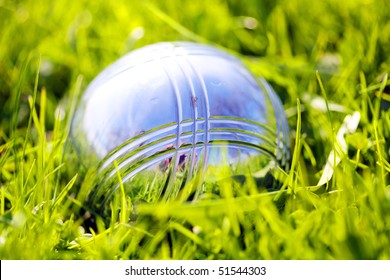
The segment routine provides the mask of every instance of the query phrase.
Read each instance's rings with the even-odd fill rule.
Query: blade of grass
[[[64,163],[68,150],[69,144],[70,144],[68,140],[71,128],[72,122],[76,108],[81,92],[82,83],[83,79],[81,75],[78,75],[76,81],[75,86],[73,90],[71,90],[70,99],[70,103],[66,111],[70,113],[65,114],[66,122],[65,127],[61,126],[60,128],[60,118],[62,118],[60,110],[58,113],[58,121],[56,120],[53,133],[54,141],[58,138],[61,146],[58,152],[60,155],[59,165],[60,164]],[[59,170],[53,195],[54,199],[56,197],[59,186],[60,179],[62,175],[61,169]],[[56,127],[59,131],[62,128],[63,132],[61,135],[57,135],[60,133],[56,133]]]
[[[121,192],[121,200],[120,219],[120,223],[127,223],[129,218],[128,209],[130,209],[131,205],[127,205],[127,202],[125,190],[123,183],[123,181],[119,170],[117,161],[115,159],[114,164],[114,165],[118,179],[119,184]]]
[[[329,104],[327,94],[322,82],[319,71],[316,71],[316,76],[320,89],[325,101],[327,112],[327,113],[329,120],[331,131],[332,150],[336,150],[335,143],[336,145],[334,134],[334,130],[332,117],[331,112],[329,108]],[[333,166],[336,166],[337,158],[336,152],[335,154],[334,152],[333,159]],[[332,182],[332,187],[334,187],[335,181],[334,179]]]
[[[11,137],[15,137],[18,123],[18,118],[20,107],[21,102],[20,101],[27,74],[28,67],[30,63],[31,59],[31,53],[24,58],[21,68],[19,76],[20,77],[17,84],[16,90],[13,96],[15,96],[14,101],[14,107],[11,123],[10,129],[11,129],[10,133]]]
[[[201,245],[203,244],[203,240],[198,236],[180,224],[176,222],[171,221],[169,224],[169,227],[179,232],[187,237],[195,243],[199,245]]]
[[[64,188],[59,194],[57,198],[55,200],[51,207],[51,212],[60,204],[72,188],[77,179],[78,175],[76,174],[67,184]]]
[[[383,93],[387,83],[388,79],[388,74],[387,72],[384,76],[379,89],[379,94],[378,92],[377,98],[375,102],[375,106],[374,117],[375,120],[378,120],[380,116],[380,107],[382,100]]]
[[[301,147],[301,121],[302,123],[301,116],[301,108],[300,101],[301,100],[297,99],[297,124],[296,129],[295,142],[294,149],[292,157],[291,168],[288,175],[281,188],[278,195],[276,195],[275,199],[278,200],[282,194],[282,193],[287,187],[288,186],[292,186],[294,180],[295,174],[299,160]]]
[[[176,21],[171,17],[167,14],[162,11],[149,1],[144,1],[143,3],[144,5],[149,11],[162,20],[175,30],[187,38],[193,41],[198,42],[208,43],[210,42],[206,39],[191,31]]]
[[[386,183],[385,176],[385,170],[384,165],[385,167],[385,161],[383,156],[382,149],[380,144],[381,142],[379,137],[378,128],[378,122],[375,118],[374,121],[373,125],[375,138],[376,146],[376,150],[379,161],[379,162],[376,163],[379,165],[380,174],[381,186],[385,186],[385,181]]]
[[[32,111],[35,108],[38,89],[38,85],[40,69],[41,65],[41,57],[40,55],[37,64],[37,69],[34,84],[34,88],[33,93],[32,100],[30,104],[30,113],[29,117],[26,131],[23,145],[22,156],[21,158],[24,159],[26,154],[26,150],[29,137],[31,132],[31,128],[33,116]],[[21,172],[22,182],[24,181],[24,170],[25,169],[21,168]],[[24,186],[22,192],[25,188],[27,183],[27,179],[26,177],[26,183],[22,185]],[[31,172],[31,168],[28,176],[28,178]]]
[[[19,198],[23,197],[24,190],[23,189],[23,173],[18,171],[24,168],[20,168],[21,162],[18,162],[16,155],[18,153],[17,146],[15,143],[17,132],[18,120],[20,108],[21,100],[22,93],[25,82],[27,75],[28,66],[30,65],[31,58],[31,54],[28,54],[24,59],[21,68],[18,83],[16,88],[16,92],[12,95],[15,96],[14,100],[13,113],[11,121],[10,130],[10,138],[14,140],[14,145],[12,145],[14,156],[15,172],[14,174],[20,175],[15,178],[18,182],[17,186],[19,187],[18,191],[20,195],[19,194]],[[22,205],[25,203],[21,201]]]

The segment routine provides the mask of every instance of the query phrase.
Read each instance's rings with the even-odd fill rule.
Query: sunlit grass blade
[[[68,193],[69,193],[73,186],[76,181],[77,177],[77,173],[68,183],[58,195],[56,199],[53,203],[52,208],[53,209],[59,205],[65,198]],[[53,171],[56,172],[57,170]]]
[[[208,40],[202,37],[186,28],[167,14],[162,11],[149,1],[144,1],[143,4],[149,11],[169,25],[171,27],[190,40],[197,42],[202,42],[207,44]]]
[[[382,81],[380,85],[379,92],[378,92],[376,101],[375,102],[374,117],[377,121],[379,119],[380,109],[380,107],[382,100],[383,93],[385,88],[388,81],[388,74],[387,72],[384,76]]]
[[[294,192],[293,186],[295,186],[294,181],[296,177],[297,167],[299,161],[301,149],[301,121],[302,123],[301,116],[301,107],[299,99],[297,99],[297,121],[296,128],[295,141],[294,148],[292,156],[291,168],[290,168],[288,176],[285,180],[281,188],[280,193],[280,194],[276,196],[276,199],[279,199],[282,194],[282,190],[283,192],[285,190],[287,186],[291,188],[290,190],[291,190],[293,194]]]

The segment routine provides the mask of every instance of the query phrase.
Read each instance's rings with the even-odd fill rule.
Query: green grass
[[[390,140],[390,90],[388,76],[390,65],[390,7],[386,0],[337,0],[221,1],[72,1],[0,1],[0,259],[390,259]],[[209,43],[226,49],[237,55],[258,75],[262,76],[271,83],[282,99],[291,129],[292,154],[291,171],[281,175],[282,191],[265,192],[253,181],[217,180],[213,183],[221,192],[221,198],[203,200],[197,203],[186,203],[179,199],[168,203],[136,204],[127,196],[124,188],[119,189],[110,206],[109,216],[91,216],[87,198],[93,186],[93,170],[86,173],[78,167],[75,154],[69,149],[68,138],[70,122],[77,100],[90,81],[109,64],[133,49],[155,42],[185,40]],[[327,184],[316,188],[331,150],[340,150],[337,133],[347,115],[359,111],[361,118],[357,131],[345,135],[347,151],[338,155],[341,160]],[[222,167],[214,171],[216,178],[225,178],[230,171]],[[242,195],[233,195],[233,189],[245,189]]]

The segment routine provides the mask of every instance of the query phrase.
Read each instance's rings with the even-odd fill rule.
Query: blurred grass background
[[[0,185],[1,189],[0,258],[22,259],[79,258],[85,259],[156,258],[192,259],[245,258],[282,259],[390,259],[389,133],[390,127],[388,74],[390,66],[390,4],[384,0],[350,0],[338,1],[288,0],[136,1],[50,1],[46,0],[24,1],[0,0]],[[288,115],[293,144],[299,142],[298,149],[293,151],[298,164],[289,174],[292,183],[288,185],[289,194],[283,211],[274,205],[272,198],[257,196],[247,199],[248,210],[238,202],[226,208],[224,202],[196,206],[180,205],[162,205],[143,209],[144,215],[136,224],[112,223],[108,228],[98,219],[96,233],[86,235],[80,211],[83,201],[82,191],[91,186],[75,177],[78,167],[66,159],[64,146],[74,101],[93,78],[108,65],[129,51],[151,43],[178,40],[208,43],[229,50],[241,58],[258,75],[265,77],[280,95]],[[306,191],[304,186],[316,185],[330,151],[335,144],[332,140],[346,114],[354,111],[361,112],[361,122],[357,132],[347,137],[349,151],[337,170],[328,190],[322,194]],[[316,97],[324,98],[324,92],[329,103],[330,112],[315,106]],[[302,117],[296,140],[297,115]],[[301,101],[302,113],[297,113],[297,99]],[[207,214],[209,207],[216,215]],[[319,81],[325,86],[322,93]]]

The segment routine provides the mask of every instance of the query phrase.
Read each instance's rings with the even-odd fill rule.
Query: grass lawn
[[[390,4],[385,0],[280,0],[140,1],[136,0],[98,1],[0,0],[0,259],[390,259],[390,81],[388,75],[390,68]],[[229,51],[241,59],[256,75],[264,77],[280,96],[287,115],[291,134],[291,169],[286,173],[280,173],[281,189],[268,193],[252,179],[240,183],[232,179],[215,181],[219,188],[226,190],[222,198],[194,203],[178,202],[132,205],[131,197],[120,195],[110,204],[110,215],[92,213],[87,194],[94,188],[94,171],[82,169],[68,141],[71,120],[81,94],[99,72],[123,55],[142,46],[162,41],[190,41],[211,44]],[[230,190],[237,187],[252,190],[245,195],[232,196]],[[230,171],[223,167],[214,170],[216,178],[225,178]],[[330,180],[321,181],[323,175]]]

